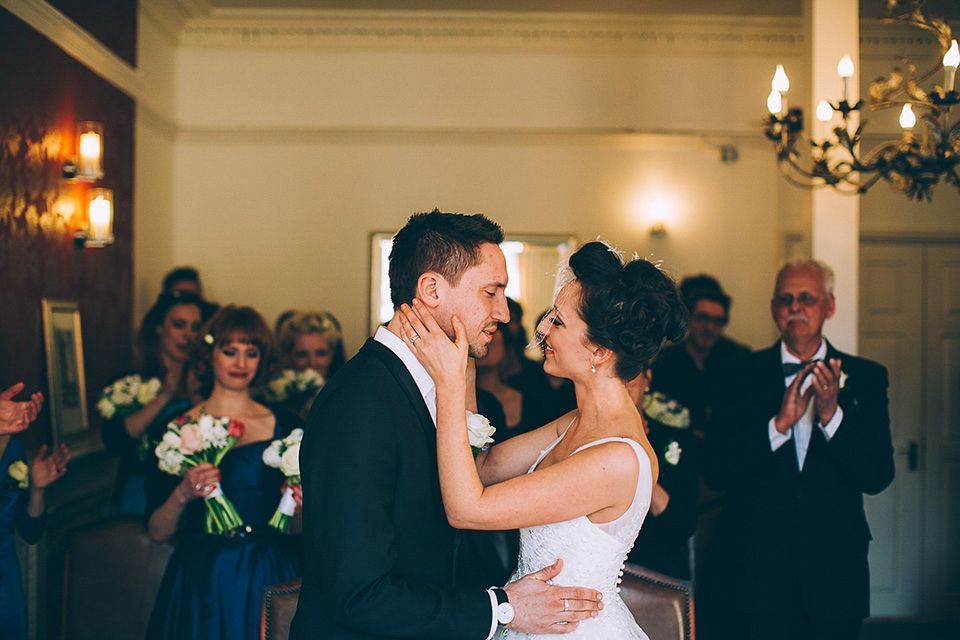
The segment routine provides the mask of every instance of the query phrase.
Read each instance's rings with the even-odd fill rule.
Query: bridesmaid
[[[169,293],[162,293],[143,318],[137,336],[139,362],[136,372],[144,382],[156,377],[163,383],[156,397],[136,411],[124,417],[118,414],[104,420],[101,436],[108,451],[120,456],[112,509],[113,513],[130,513],[141,514],[145,513],[144,476],[155,471],[157,462],[151,444],[159,440],[171,419],[184,412],[196,401],[197,382],[186,374],[189,353],[203,323],[210,315],[210,305],[197,295],[186,291],[176,291]]]
[[[301,573],[297,537],[278,532],[267,524],[279,504],[285,479],[281,471],[263,464],[263,452],[272,440],[284,437],[303,423],[295,415],[257,403],[250,395],[250,387],[265,376],[273,344],[273,336],[261,317],[253,308],[228,305],[216,313],[205,326],[191,356],[191,366],[199,381],[204,399],[185,415],[192,420],[205,413],[217,418],[228,417],[246,425],[243,435],[222,459],[218,468],[206,463],[191,468],[183,478],[164,474],[163,481],[148,485],[149,534],[157,541],[167,541],[181,534],[163,578],[148,628],[147,638],[240,639],[255,640],[259,635],[262,587],[294,578]],[[212,494],[216,483],[234,505],[245,526],[226,535],[204,534],[204,497]],[[292,532],[299,532],[300,512],[293,517]],[[294,494],[299,509],[303,499],[298,486]]]
[[[277,333],[279,368],[300,371],[309,368],[313,369],[325,379],[329,379],[345,363],[345,353],[340,325],[336,318],[328,312],[299,311],[294,313],[280,323]]]

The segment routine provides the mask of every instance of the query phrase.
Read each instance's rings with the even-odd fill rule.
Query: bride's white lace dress
[[[617,441],[626,442],[632,446],[638,458],[640,471],[633,503],[621,517],[609,523],[594,524],[585,516],[562,522],[520,529],[520,550],[517,577],[536,571],[562,557],[564,564],[561,573],[550,582],[560,585],[590,587],[602,592],[604,607],[598,617],[584,620],[572,634],[533,636],[506,628],[500,628],[495,638],[499,640],[515,640],[531,638],[555,638],[601,640],[649,640],[619,596],[619,585],[624,563],[649,509],[652,492],[652,475],[649,458],[639,443],[625,438],[607,438],[588,443],[573,453],[604,442]],[[532,472],[542,460],[562,439],[562,434],[539,457],[528,472]]]

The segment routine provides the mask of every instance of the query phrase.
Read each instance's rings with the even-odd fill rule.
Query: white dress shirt
[[[436,386],[424,367],[402,339],[381,325],[374,336],[374,340],[384,345],[401,360],[413,378],[422,396],[435,425],[437,413]],[[487,640],[492,638],[497,629],[497,608],[498,604],[496,595],[491,589],[486,590],[490,598],[492,613],[491,629],[488,635]]]
[[[775,415],[768,423],[769,438],[772,451],[776,451],[788,441],[793,440],[799,469],[802,470],[805,458],[810,442],[814,420],[814,400],[811,396],[805,411],[799,420],[785,433],[780,433],[775,426]],[[828,442],[834,435],[842,420],[843,414],[842,409],[838,406],[834,415],[826,425],[818,425]],[[801,363],[801,360],[789,352],[784,342],[781,341],[781,358],[782,364],[793,363]],[[818,350],[812,360],[825,360],[827,350],[826,341],[822,340]],[[812,373],[802,383],[800,389],[801,395],[816,380]],[[789,386],[799,373],[785,378],[785,385]]]

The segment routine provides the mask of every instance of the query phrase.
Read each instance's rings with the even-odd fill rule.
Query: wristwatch
[[[514,608],[509,602],[507,593],[501,588],[494,587],[493,590],[498,602],[496,610],[497,622],[501,625],[506,625],[513,621],[515,614]]]

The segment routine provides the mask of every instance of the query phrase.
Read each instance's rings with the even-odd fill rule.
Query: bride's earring
[[[596,373],[596,369],[594,364],[595,363],[591,362],[591,371],[592,373]]]

